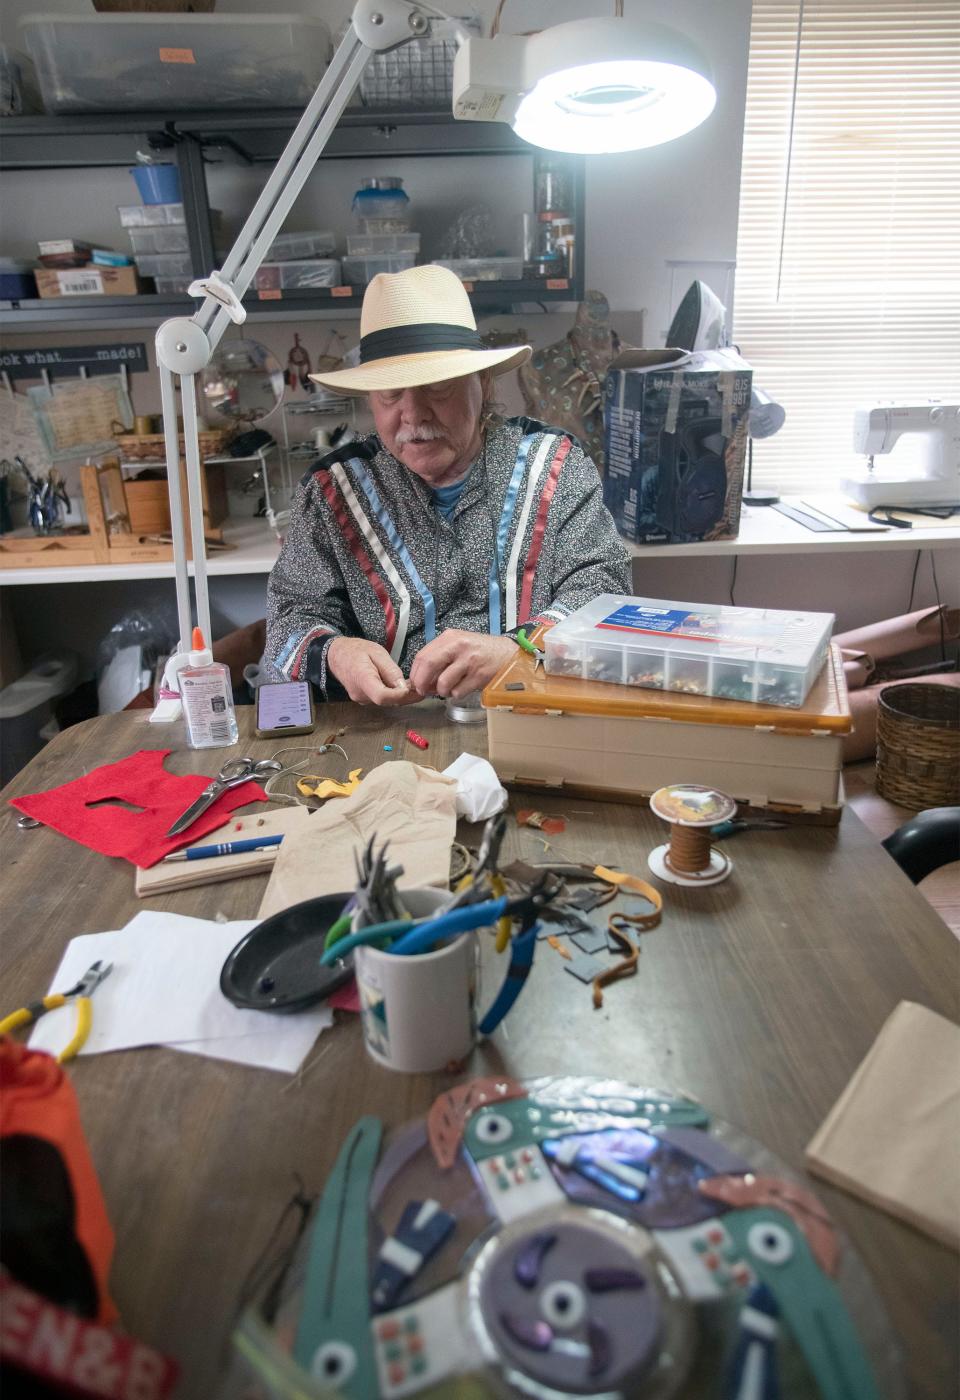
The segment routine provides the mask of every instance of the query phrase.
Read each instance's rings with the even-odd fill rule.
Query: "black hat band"
[[[386,329],[363,336],[360,341],[360,363],[364,364],[401,355],[459,349],[480,350],[484,348],[478,332],[470,328],[446,323],[425,323]]]

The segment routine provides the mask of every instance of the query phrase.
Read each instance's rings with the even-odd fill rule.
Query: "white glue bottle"
[[[225,747],[238,743],[239,734],[233,700],[229,669],[226,665],[214,662],[200,628],[193,628],[192,649],[189,654],[190,664],[177,672],[190,747],[197,749]]]

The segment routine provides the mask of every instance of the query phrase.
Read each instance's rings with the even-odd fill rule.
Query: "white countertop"
[[[847,531],[832,533],[814,532],[770,507],[743,507],[738,538],[685,544],[651,545],[630,545],[631,552],[640,557],[812,554],[846,551],[851,552],[956,548],[960,543],[960,517],[950,524],[862,533]],[[280,549],[274,533],[263,519],[227,522],[223,536],[234,548],[208,555],[207,567],[209,576],[268,574]],[[168,578],[174,577],[173,562],[167,562],[0,570],[0,585],[53,584]],[[800,498],[785,497],[785,503],[800,505]],[[827,497],[817,496],[816,502],[824,509]]]

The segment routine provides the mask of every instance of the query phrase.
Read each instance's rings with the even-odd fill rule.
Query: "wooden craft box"
[[[143,534],[169,534],[171,526],[170,508],[165,469],[161,478],[140,480],[127,476],[124,480],[124,493],[131,532]],[[222,525],[228,514],[228,502],[225,467],[224,463],[209,463],[201,467],[201,488],[205,533],[208,535]],[[189,515],[187,505],[187,486],[184,466],[181,462],[181,493],[184,506],[184,517],[189,532]]]
[[[688,782],[718,787],[748,808],[802,812],[826,821],[838,819],[842,799],[842,739],[853,727],[839,652],[834,646],[803,707],[785,708],[551,676],[534,667],[533,658],[520,650],[482,692],[487,716],[490,760],[504,784],[641,802],[663,784]]]
[[[108,459],[98,465],[86,464],[79,470],[88,526],[87,532],[39,536],[26,532],[0,536],[0,569],[63,567],[143,563],[163,563],[173,561],[173,550],[169,538],[169,509],[167,513],[167,530],[158,532],[133,526],[121,469],[118,460]],[[219,527],[205,529],[208,547],[231,548],[223,544]],[[213,497],[204,492],[205,520]],[[167,486],[164,482],[144,483],[162,488],[165,495]],[[189,533],[186,541],[188,558],[192,550]],[[226,492],[224,483],[222,496],[225,515]],[[182,480],[182,491],[186,501],[186,482]]]

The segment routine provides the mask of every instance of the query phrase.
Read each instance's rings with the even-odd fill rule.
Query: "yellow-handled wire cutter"
[[[57,1056],[57,1062],[62,1064],[75,1057],[89,1036],[92,1025],[92,1006],[90,998],[95,990],[112,971],[112,962],[104,966],[101,960],[96,960],[75,986],[61,993],[53,993],[38,1001],[21,1008],[0,1020],[0,1035],[7,1035],[25,1025],[34,1023],[47,1013],[63,1006],[69,1001],[76,1000],[77,1019],[73,1037]]]
[[[463,903],[466,892],[478,883],[483,875],[488,878],[495,898],[504,897],[507,892],[506,882],[498,870],[499,856],[507,825],[507,813],[496,814],[487,822],[479,851],[475,870],[463,878],[457,886],[456,897],[449,908],[453,909]],[[510,915],[504,915],[497,922],[496,952],[503,952],[509,944],[512,926]]]

